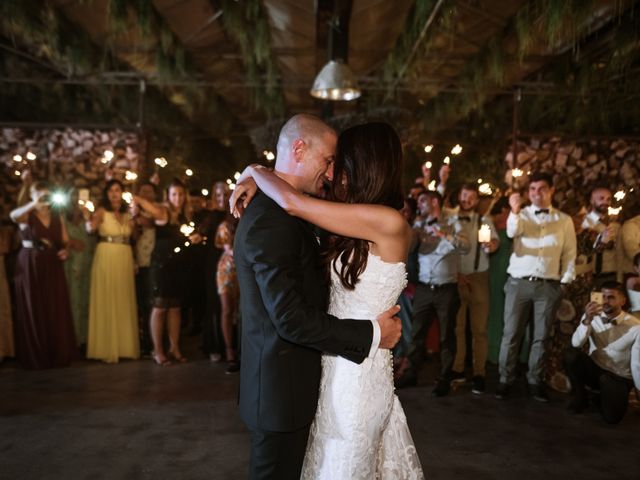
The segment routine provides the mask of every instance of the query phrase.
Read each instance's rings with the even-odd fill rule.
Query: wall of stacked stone
[[[89,189],[91,198],[94,202],[100,198],[102,188],[107,179],[118,178],[129,184],[134,181],[125,179],[126,172],[139,173],[142,169],[145,156],[145,144],[144,137],[135,132],[116,130],[112,131],[57,129],[46,129],[30,130],[14,128],[3,128],[0,134],[0,220],[6,220],[11,209],[15,208],[18,194],[22,184],[22,176],[28,171],[34,180],[44,180],[71,193],[81,188]],[[113,158],[104,157],[106,151],[113,152]]]
[[[640,214],[640,190],[638,183],[640,176],[640,141],[624,139],[590,140],[579,141],[563,139],[559,137],[521,139],[517,144],[517,154],[515,163],[511,151],[505,155],[506,168],[505,183],[519,189],[527,184],[527,173],[539,170],[547,171],[553,174],[556,191],[553,203],[560,209],[568,202],[581,202],[586,204],[590,190],[595,186],[600,185],[606,186],[614,192],[624,191],[625,195],[624,199],[614,202],[616,206],[622,206],[621,220]],[[512,174],[514,167],[524,172],[522,177],[514,178]]]

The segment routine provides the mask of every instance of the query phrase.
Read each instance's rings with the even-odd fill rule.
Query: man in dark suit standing
[[[250,479],[299,479],[310,426],[316,411],[321,369],[321,352],[335,353],[359,364],[379,348],[392,348],[399,339],[401,329],[396,307],[383,313],[374,321],[337,319],[327,313],[327,287],[324,269],[320,261],[317,239],[310,225],[304,221],[289,215],[267,196],[259,192],[245,210],[236,232],[234,254],[241,293],[242,339],[240,389],[240,415],[252,433]],[[334,130],[316,117],[302,114],[292,117],[281,129],[277,147],[276,173],[295,188],[311,195],[319,195],[325,182],[331,179],[337,136]]]

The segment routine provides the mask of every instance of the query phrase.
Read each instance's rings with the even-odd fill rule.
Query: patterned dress
[[[237,279],[233,253],[224,250],[219,261],[216,276],[218,292],[220,295],[225,294],[229,294],[238,299],[239,292],[239,288]],[[234,230],[231,224],[226,220],[219,225],[216,233],[215,246],[222,249],[226,245],[233,247],[234,234]]]

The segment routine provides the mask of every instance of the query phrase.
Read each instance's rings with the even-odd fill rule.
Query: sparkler
[[[161,168],[165,168],[168,164],[167,160],[163,157],[158,157],[154,159],[154,163],[160,167]]]

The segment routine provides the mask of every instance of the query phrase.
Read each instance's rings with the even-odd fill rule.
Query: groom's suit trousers
[[[275,432],[260,430],[252,430],[252,443],[249,476],[249,480],[299,480],[301,473],[310,427],[309,425],[292,432]]]

